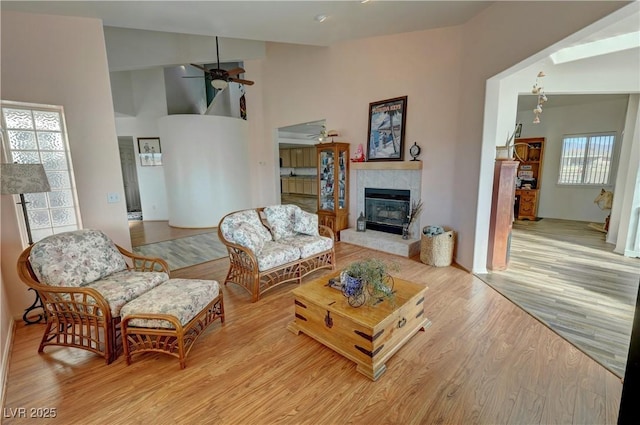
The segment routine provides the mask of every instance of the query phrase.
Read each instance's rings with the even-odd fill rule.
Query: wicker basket
[[[446,230],[444,233],[431,237],[424,235],[421,236],[421,245],[420,260],[426,264],[438,267],[442,267],[449,266],[452,262],[455,243],[455,232],[452,230]]]

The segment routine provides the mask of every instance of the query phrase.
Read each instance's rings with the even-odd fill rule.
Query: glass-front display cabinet
[[[316,145],[318,158],[317,164],[318,168],[318,209],[319,223],[331,228],[339,240],[339,232],[348,227],[349,159],[349,143],[331,142]]]

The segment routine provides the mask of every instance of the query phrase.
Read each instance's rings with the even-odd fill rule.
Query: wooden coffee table
[[[432,324],[424,315],[425,286],[400,279],[394,278],[395,303],[386,300],[376,305],[365,305],[357,308],[351,307],[341,291],[327,285],[329,279],[338,276],[340,271],[308,282],[293,290],[295,307],[295,319],[288,324],[288,329],[296,334],[300,332],[304,333],[356,363],[357,371],[376,381],[386,369],[385,362],[394,354],[418,331],[428,327]]]

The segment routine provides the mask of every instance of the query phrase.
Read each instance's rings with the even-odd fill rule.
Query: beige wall
[[[454,172],[452,168],[455,136],[459,122],[455,113],[459,96],[458,85],[461,45],[461,32],[459,28],[442,29],[363,39],[339,43],[328,48],[278,44],[268,44],[264,70],[265,135],[278,127],[325,118],[328,129],[336,129],[341,134],[336,140],[351,142],[351,156],[360,142],[366,150],[368,126],[368,107],[370,102],[408,95],[405,137],[405,158],[410,159],[408,148],[415,140],[422,148],[424,165],[422,186],[425,205],[422,222],[436,224],[449,224],[453,194],[449,189]],[[356,196],[352,191],[350,201],[350,224],[355,225]],[[279,180],[274,176],[268,182],[273,186]],[[352,171],[351,181],[356,177]]]
[[[4,393],[6,378],[8,371],[8,362],[10,354],[12,336],[14,323],[12,321],[11,313],[8,304],[8,300],[2,277],[0,274],[0,405],[4,406]]]
[[[483,131],[486,124],[485,113],[492,113],[485,109],[485,95],[489,96],[487,79],[512,67],[520,62],[626,4],[626,2],[496,2],[464,25],[463,54],[462,72],[460,78],[460,109],[451,112],[457,116],[461,124],[458,128],[455,159],[455,179],[450,188],[455,194],[451,226],[458,230],[456,261],[464,267],[475,272],[483,271],[486,264],[486,257],[495,147],[505,140],[505,134],[513,129],[516,112],[513,108],[513,119],[504,127],[499,127],[492,133]],[[518,93],[512,93],[512,102],[516,99]]]
[[[340,140],[351,142],[353,151],[360,142],[366,147],[368,108],[369,102],[408,94],[406,133],[406,143],[418,142],[423,148],[422,200],[426,201],[420,224],[447,224],[458,231],[457,263],[470,270],[474,268],[474,245],[477,227],[484,227],[484,239],[478,243],[486,253],[492,179],[492,166],[495,155],[496,135],[483,141],[486,80],[625,4],[613,2],[497,2],[463,26],[350,41],[325,48],[268,43],[264,69],[264,117],[263,142],[273,144],[272,133],[277,127],[326,118],[328,128],[340,130]],[[356,197],[351,195],[350,222],[354,226]],[[266,192],[273,192],[277,180],[273,177]],[[486,215],[476,226],[476,216],[479,212]],[[513,120],[517,95],[513,93]],[[274,155],[269,165],[274,168]],[[500,127],[498,134],[508,131]],[[533,16],[545,19],[524,19]]]
[[[102,26],[100,20],[17,13],[3,11],[1,18],[2,99],[43,104],[63,105],[64,109],[82,219],[84,228],[99,228],[111,236],[116,243],[130,248],[129,236],[107,63]],[[23,248],[14,230],[18,222],[13,206],[5,209],[8,197],[4,195],[2,210],[2,276],[7,292],[12,316],[20,317],[24,309],[33,302],[32,295],[18,278],[15,269],[16,259]],[[107,204],[107,192],[119,192],[121,203]]]

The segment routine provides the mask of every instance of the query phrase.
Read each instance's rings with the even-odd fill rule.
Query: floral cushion
[[[113,242],[101,230],[83,229],[58,234],[47,237],[34,244],[29,259],[38,280],[43,284],[55,286],[78,287],[97,280],[116,272],[125,270],[127,266],[123,257]]]
[[[176,317],[182,326],[186,325],[214,299],[219,296],[219,285],[217,281],[211,280],[183,279],[171,279],[166,282],[126,304],[121,311],[123,319],[128,315],[139,314],[167,314]],[[173,329],[174,327],[170,322],[154,319],[134,319],[129,322],[128,326],[136,327]]]
[[[297,236],[285,239],[280,242],[289,246],[294,247],[300,251],[300,258],[306,258],[311,257],[323,251],[331,249],[333,245],[333,241],[331,238],[320,236],[314,236],[298,234]]]
[[[258,263],[258,268],[261,272],[299,259],[300,257],[300,249],[288,244],[271,241],[266,243],[265,244],[260,254],[256,256]]]
[[[278,241],[295,235],[294,224],[296,220],[296,213],[301,209],[296,205],[272,205],[264,208],[264,212],[275,241]]]
[[[249,209],[236,212],[225,217],[220,224],[220,230],[225,239],[229,241],[234,241],[233,232],[240,224],[246,223],[252,225],[258,233],[258,236],[264,241],[271,241],[272,237],[269,231],[264,227],[256,210]]]
[[[252,224],[245,222],[237,225],[232,232],[232,241],[251,250],[254,254],[258,254],[262,251],[265,241],[260,235],[259,230]]]
[[[125,270],[113,274],[84,286],[95,289],[103,296],[110,306],[112,317],[116,317],[120,316],[121,308],[128,302],[136,298],[170,279],[168,274],[163,272],[141,272],[129,270]]]
[[[318,223],[318,215],[316,214],[309,213],[301,209],[300,209],[295,212],[294,228],[294,232],[314,236],[319,236]]]

